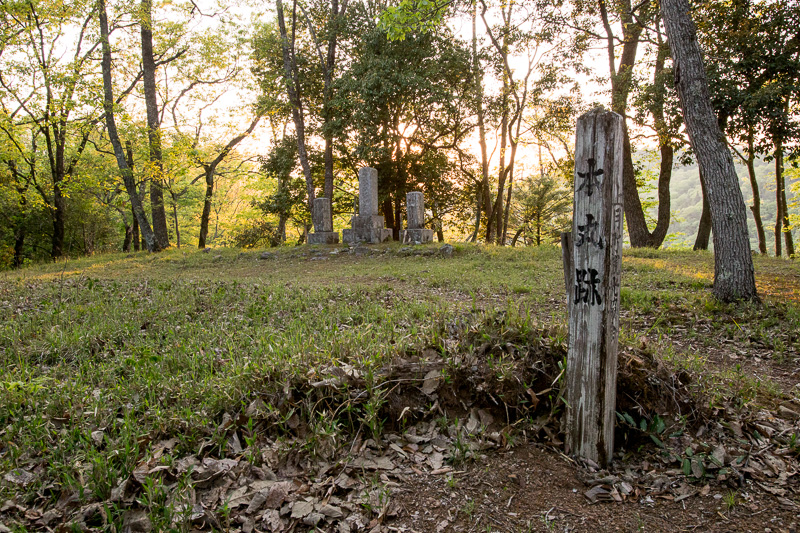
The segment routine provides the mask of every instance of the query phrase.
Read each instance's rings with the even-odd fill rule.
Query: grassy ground
[[[436,246],[408,249],[386,244],[365,255],[349,254],[346,248],[287,248],[262,261],[260,252],[173,250],[158,254],[116,254],[49,264],[0,274],[0,473],[4,478],[0,500],[57,499],[70,490],[86,501],[107,499],[120,480],[126,478],[161,438],[178,438],[174,458],[211,445],[224,457],[229,443],[219,429],[227,416],[252,427],[252,405],[261,398],[260,420],[271,420],[262,428],[279,435],[296,413],[308,420],[310,448],[334,436],[366,429],[379,434],[384,420],[381,369],[395,359],[432,350],[446,358],[472,348],[468,341],[512,330],[529,335],[547,330],[549,343],[563,345],[567,335],[559,248],[509,249],[457,245],[453,256],[440,255]],[[763,305],[726,306],[711,299],[712,255],[685,251],[626,251],[623,264],[621,348],[646,350],[668,365],[705,377],[695,382],[697,397],[711,403],[763,404],[800,395],[796,375],[783,370],[797,366],[800,341],[800,268],[795,262],[756,257],[756,272]],[[369,398],[355,409],[297,403],[289,410],[281,402],[300,384],[328,378],[333,367],[352,369],[366,380]],[[469,329],[469,339],[452,340]]]

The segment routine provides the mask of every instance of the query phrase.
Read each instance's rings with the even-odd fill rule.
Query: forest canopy
[[[357,197],[359,167],[377,168],[380,212],[396,240],[404,228],[406,192],[424,192],[428,226],[442,239],[515,246],[553,244],[570,224],[575,120],[582,113],[601,104],[625,117],[625,211],[628,243],[633,247],[710,246],[711,218],[676,89],[676,73],[659,3],[597,0],[506,3],[483,0],[451,2],[316,0],[277,0],[273,3],[203,2],[1,1],[0,11],[0,268],[103,251],[219,246],[263,247],[307,242],[314,197],[331,198],[334,229],[348,228]],[[800,36],[800,6],[795,2],[729,0],[691,4],[713,109],[733,156],[746,205],[751,248],[765,254],[793,256],[800,214]]]

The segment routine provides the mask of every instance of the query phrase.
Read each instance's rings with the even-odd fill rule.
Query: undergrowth
[[[341,248],[282,249],[273,260],[234,250],[103,256],[7,273],[0,279],[0,475],[19,469],[36,472],[36,480],[25,484],[25,495],[57,499],[63,490],[78,492],[82,501],[109,499],[112,489],[152,453],[153,442],[172,437],[177,441],[171,457],[203,453],[220,457],[243,452],[256,465],[258,439],[300,437],[305,453],[330,458],[357,432],[377,438],[388,427],[399,430],[416,419],[434,416],[430,403],[419,390],[424,378],[402,365],[409,362],[439,365],[446,385],[441,401],[456,410],[463,398],[491,403],[509,427],[559,416],[563,406],[559,385],[563,378],[567,340],[559,248],[509,249],[458,246],[453,257],[440,257],[433,246],[419,248],[429,254],[409,255],[394,245],[375,248],[372,255],[356,258]],[[764,306],[722,306],[711,299],[707,274],[711,268],[708,255],[651,251],[626,254],[623,274],[620,372],[630,371],[628,387],[640,395],[620,393],[621,413],[635,410],[651,420],[677,405],[681,416],[697,416],[693,406],[763,403],[787,393],[777,385],[743,371],[735,362],[721,369],[711,368],[706,354],[695,347],[725,343],[745,362],[752,347],[771,353],[775,365],[798,360],[800,313],[797,301],[764,294]],[[155,485],[146,491],[148,507],[163,509],[166,497]],[[0,490],[2,499],[13,496],[18,487],[6,484]],[[759,261],[771,274],[785,266]],[[664,374],[646,374],[660,365]],[[681,399],[668,397],[681,388]]]

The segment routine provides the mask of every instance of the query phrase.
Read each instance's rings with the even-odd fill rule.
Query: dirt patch
[[[507,532],[528,531],[564,531],[585,532],[612,531],[795,531],[800,523],[796,508],[786,509],[771,495],[750,483],[732,496],[730,487],[715,483],[707,485],[690,485],[676,476],[669,477],[669,486],[684,487],[685,498],[667,492],[657,494],[642,484],[631,483],[632,491],[623,501],[591,504],[585,495],[593,487],[585,481],[592,475],[558,452],[536,444],[525,444],[510,450],[493,453],[446,476],[416,475],[407,479],[394,498],[402,511],[401,516],[387,523],[398,531],[437,532],[497,531]],[[630,466],[619,468],[621,476]]]

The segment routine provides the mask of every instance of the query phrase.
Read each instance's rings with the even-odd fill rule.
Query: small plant
[[[725,494],[723,496],[723,501],[726,505],[727,511],[729,512],[733,510],[737,504],[737,491],[730,490]]]
[[[464,505],[461,509],[461,512],[465,514],[469,519],[471,519],[475,509],[475,503],[474,499],[469,499]]]
[[[257,435],[252,417],[250,417],[244,429],[244,433],[243,434],[246,446],[245,455],[246,459],[254,466],[260,466],[263,461],[263,458],[261,450],[256,444],[257,440]]]
[[[647,435],[659,448],[664,448],[663,436],[667,428],[666,424],[663,419],[657,414],[652,417],[649,421],[644,417],[637,423],[631,414],[617,412],[617,419],[627,428]]]

